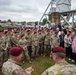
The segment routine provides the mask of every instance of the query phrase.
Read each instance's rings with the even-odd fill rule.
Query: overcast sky
[[[46,8],[51,0],[0,0],[0,19],[2,20],[6,20],[11,19],[13,21],[39,21]],[[76,1],[75,3],[76,0],[72,0],[72,9],[75,9],[76,7]]]

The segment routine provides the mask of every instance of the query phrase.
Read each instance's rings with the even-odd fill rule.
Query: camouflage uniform
[[[51,46],[50,45],[50,37],[51,37],[50,33],[47,32],[46,37],[45,35],[44,46],[44,55],[49,55]]]
[[[3,64],[2,71],[2,75],[28,75],[25,71],[26,70],[22,69],[21,65],[18,63],[10,59],[8,61]],[[30,75],[32,74],[28,74]]]
[[[9,57],[9,50],[11,47],[11,39],[10,41],[11,37],[12,36],[8,35],[4,37],[6,38],[5,39],[6,49],[6,59],[10,58]]]
[[[51,47],[52,48],[56,47],[60,45],[60,40],[57,35],[58,34],[53,34],[50,39],[50,43]],[[50,58],[52,58],[52,52],[50,52]]]
[[[38,55],[39,49],[39,42],[37,33],[35,33],[34,35],[33,33],[32,40],[32,57],[34,57]]]
[[[6,49],[5,51],[6,46],[5,45],[5,40],[3,35],[1,38],[0,36],[0,60],[1,66],[5,60],[6,56],[5,57],[6,53]]]
[[[15,46],[17,46],[19,39],[17,36],[17,34],[13,34],[11,38],[11,43],[12,47]]]
[[[43,37],[42,33],[38,33],[39,45],[39,53],[40,55],[43,54]]]
[[[32,55],[32,34],[27,34],[25,37],[25,38],[27,41],[27,49],[29,53],[30,59]]]
[[[45,71],[41,74],[43,75],[76,75],[76,66],[74,65],[69,64],[66,62],[60,62],[62,63],[57,63],[53,66],[49,68]]]
[[[60,45],[60,41],[57,35],[55,34],[51,36],[50,42],[51,48],[55,47]]]
[[[23,49],[23,58],[24,60],[26,56],[27,59],[30,59],[30,57],[28,53],[27,46],[27,40],[23,37],[19,40],[18,45],[23,47],[24,51]]]

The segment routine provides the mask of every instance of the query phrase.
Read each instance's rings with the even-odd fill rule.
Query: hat
[[[27,32],[30,32],[30,29],[28,29]]]
[[[24,37],[24,34],[23,34],[19,36],[21,37],[20,38]]]
[[[41,30],[38,30],[38,32],[41,32]]]
[[[9,52],[10,55],[14,56],[18,56],[22,53],[23,49],[22,47],[12,47]]]
[[[4,34],[7,34],[8,32],[9,31],[5,31]]]
[[[62,53],[66,53],[66,51],[64,50],[65,49],[59,46],[57,47],[52,48],[52,52],[55,53],[59,52]]]
[[[56,31],[53,32],[56,34],[58,34],[58,32]]]
[[[34,34],[38,33],[36,32],[35,30]]]

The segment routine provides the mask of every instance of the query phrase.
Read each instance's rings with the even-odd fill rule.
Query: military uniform
[[[44,38],[41,31],[38,33],[39,45],[39,53],[40,55],[43,54],[43,40]]]
[[[51,37],[50,33],[47,32],[46,37],[45,35],[44,46],[44,55],[49,55],[51,46],[50,43],[50,37]]]
[[[3,64],[2,70],[2,74],[5,75],[27,75],[27,74],[24,69],[22,69],[21,65],[18,63],[10,59],[8,61]]]
[[[23,58],[24,60],[26,56],[27,59],[30,59],[30,57],[28,53],[27,46],[27,40],[23,37],[19,40],[18,45],[23,47],[24,51],[23,49]]]
[[[15,46],[17,46],[19,39],[17,35],[18,34],[13,34],[11,38],[11,43],[12,47]]]
[[[76,75],[76,66],[74,65],[72,65],[66,62],[60,62],[62,63],[57,63],[53,66],[47,69],[47,70],[42,73],[42,75]]]
[[[9,57],[9,50],[11,47],[11,39],[10,41],[11,37],[10,35],[5,35],[5,39],[4,37],[5,41],[6,47],[6,59],[10,58]]]
[[[32,55],[32,34],[28,34],[27,32],[27,36],[26,34],[25,38],[27,41],[27,49],[29,53],[30,59]]]
[[[55,34],[51,36],[50,42],[51,48],[55,47],[60,45],[60,41],[57,35]]]
[[[5,40],[3,35],[1,38],[0,36],[0,60],[1,66],[5,60],[6,56],[5,58],[6,52],[4,49],[6,48],[5,44]]]
[[[37,33],[34,33],[32,37],[32,57],[34,57],[38,55],[39,49],[39,42]]]

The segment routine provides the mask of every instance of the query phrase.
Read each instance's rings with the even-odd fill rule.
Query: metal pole
[[[72,25],[74,25],[74,13],[72,13]]]
[[[39,22],[41,22],[41,21],[45,14],[49,7],[53,0],[51,1],[50,2],[46,9]]]
[[[70,26],[71,24],[65,19],[63,15],[61,15],[61,16],[66,23]]]

